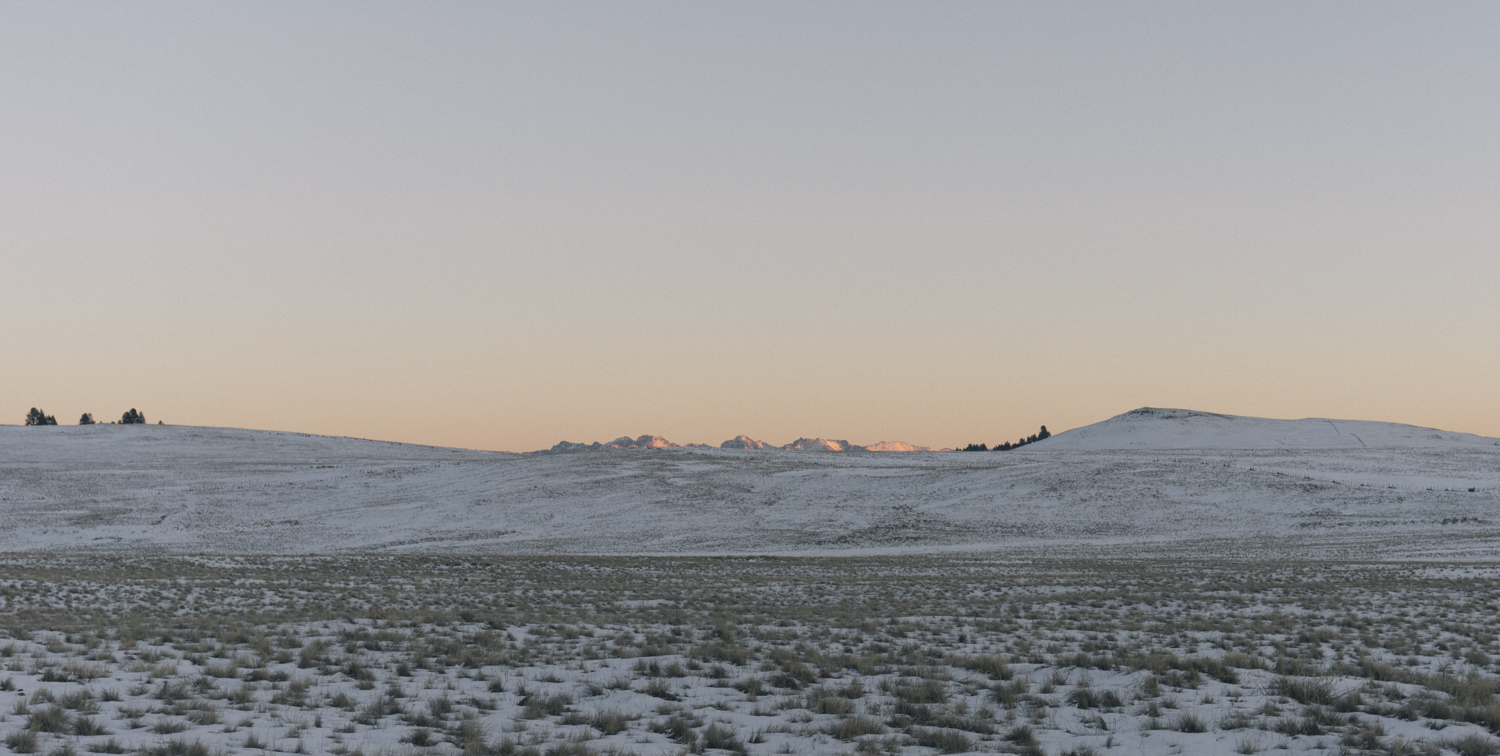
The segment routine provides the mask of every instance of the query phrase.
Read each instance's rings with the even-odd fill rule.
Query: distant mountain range
[[[607,443],[594,442],[589,444],[562,441],[550,448],[536,453],[565,453],[629,449],[649,449],[673,447],[683,447],[708,448],[707,444],[692,444],[682,445],[676,444],[660,436],[650,435],[643,435],[635,439],[623,436]]]
[[[786,445],[777,446],[742,435],[719,444],[720,449],[741,450],[771,450],[837,452],[855,451],[896,452],[952,451],[950,449],[936,449],[895,441],[884,441],[868,446],[855,445],[846,440],[839,440],[819,438],[800,438]],[[533,452],[537,454],[556,454],[629,449],[686,448],[713,448],[706,444],[676,444],[660,436],[643,435],[637,438],[621,437],[607,443],[587,443],[560,442],[549,449]]]
[[[1118,449],[1238,449],[1419,447],[1442,446],[1500,446],[1500,439],[1388,422],[1311,418],[1288,420],[1229,415],[1182,409],[1143,407],[1096,423],[1020,444],[1019,449],[1059,451],[1094,451]],[[843,439],[801,438],[780,447],[742,435],[718,445],[725,450],[775,450],[801,452],[920,452],[951,451],[890,440],[862,447]],[[713,448],[706,444],[676,444],[660,436],[644,435],[634,439],[622,437],[608,443],[587,444],[563,442],[535,454],[555,454],[590,451],[673,448]]]

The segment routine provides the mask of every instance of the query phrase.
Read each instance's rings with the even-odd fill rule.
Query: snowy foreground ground
[[[14,555],[0,560],[0,739],[19,753],[404,753],[584,756],[591,754],[877,754],[992,753],[1151,756],[1170,754],[1495,754],[1500,723],[1494,654],[1500,607],[1500,567],[1425,563],[1032,560],[927,556],[802,558],[344,556],[340,558]]]

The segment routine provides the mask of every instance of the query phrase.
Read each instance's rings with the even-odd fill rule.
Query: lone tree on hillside
[[[144,414],[133,408],[124,413],[120,421],[121,424],[145,424],[146,420]]]
[[[24,426],[33,426],[58,425],[54,416],[47,415],[42,411],[34,407],[26,414]]]
[[[79,425],[91,425],[96,423],[91,413],[84,412],[79,421]]]

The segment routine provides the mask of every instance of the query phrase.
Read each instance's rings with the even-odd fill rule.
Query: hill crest
[[[1141,407],[1094,424],[1059,433],[1027,447],[1030,452],[1074,450],[1153,449],[1335,449],[1473,446],[1486,447],[1500,446],[1499,439],[1390,422],[1312,418],[1290,420],[1240,416],[1184,409]]]

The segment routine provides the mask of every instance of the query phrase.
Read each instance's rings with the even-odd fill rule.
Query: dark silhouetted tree
[[[987,445],[982,443],[978,444],[973,444],[971,443],[962,449],[962,451],[989,451]]]
[[[124,413],[120,421],[121,424],[145,424],[146,420],[144,414],[133,408]]]
[[[1004,442],[993,447],[992,450],[997,451],[1009,451],[1050,437],[1050,433],[1045,426],[1041,426],[1040,431],[1036,434],[1026,437],[1018,439],[1016,443]]]
[[[24,425],[31,426],[58,425],[54,416],[47,415],[42,411],[34,407],[26,414]]]
[[[92,414],[84,412],[79,421],[79,425],[90,425],[95,424]]]

